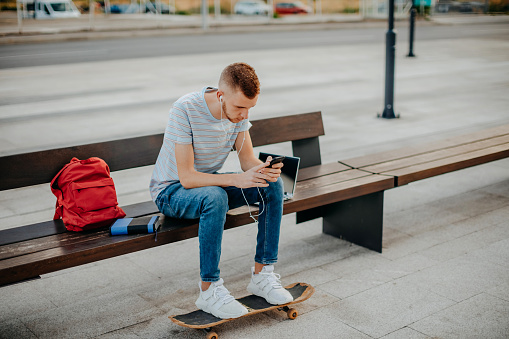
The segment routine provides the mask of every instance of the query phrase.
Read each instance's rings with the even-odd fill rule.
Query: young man
[[[220,260],[222,236],[228,210],[247,204],[259,203],[258,230],[255,261],[247,291],[265,298],[270,304],[283,304],[293,300],[291,294],[282,287],[278,275],[274,273],[273,264],[277,261],[279,237],[283,205],[283,185],[280,176],[282,163],[269,168],[270,156],[264,164],[255,156],[249,130],[248,111],[256,105],[260,89],[259,80],[253,68],[245,63],[236,63],[226,67],[221,74],[218,88],[207,87],[198,92],[187,94],[176,101],[171,109],[162,147],[153,172],[150,187],[152,197],[161,212],[168,216],[178,218],[199,218],[200,270],[200,294],[196,302],[197,307],[220,318],[234,318],[247,314],[247,309],[235,300],[224,286],[218,266]],[[232,174],[217,174],[235,145],[243,172]]]

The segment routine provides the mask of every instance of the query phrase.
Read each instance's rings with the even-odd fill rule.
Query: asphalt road
[[[386,28],[382,26],[378,28],[329,28],[331,29],[241,33],[225,33],[197,35],[151,37],[135,38],[124,38],[108,40],[96,40],[10,45],[0,46],[0,69],[89,62],[166,56],[235,51],[280,49],[284,48],[330,46],[375,43],[384,44]],[[509,35],[509,25],[498,23],[488,24],[449,26],[443,25],[416,27],[415,48],[418,52],[419,41],[443,39],[480,38],[485,37],[507,39]],[[398,31],[397,38],[399,42],[408,40],[408,29],[406,22]]]

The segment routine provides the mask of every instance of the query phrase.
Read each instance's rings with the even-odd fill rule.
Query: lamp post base
[[[398,119],[400,118],[400,114],[395,114],[391,106],[391,108],[385,108],[382,114],[377,114],[378,119],[379,118],[390,119]]]

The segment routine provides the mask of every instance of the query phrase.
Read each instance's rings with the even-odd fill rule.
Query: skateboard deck
[[[236,299],[248,309],[248,313],[240,318],[268,311],[276,309],[287,312],[289,319],[295,319],[298,315],[298,311],[288,306],[299,303],[310,298],[314,292],[314,288],[310,285],[305,283],[295,283],[285,287],[292,295],[294,299],[292,302],[281,305],[274,305],[270,304],[263,298],[253,295],[249,295],[245,297]],[[239,318],[225,319],[218,318],[201,310],[197,310],[186,314],[178,315],[173,315],[169,317],[173,322],[181,326],[196,329],[203,329],[208,333],[207,338],[218,338],[217,334],[211,331],[211,328],[220,324]]]

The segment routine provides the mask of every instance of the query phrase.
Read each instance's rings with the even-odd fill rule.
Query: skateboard
[[[294,319],[299,315],[297,310],[288,306],[299,303],[310,298],[314,292],[314,288],[310,285],[305,283],[295,283],[285,287],[292,295],[294,299],[292,302],[281,305],[274,305],[270,304],[263,298],[253,295],[249,295],[245,297],[236,299],[248,309],[248,313],[240,318],[268,311],[276,309],[280,311],[287,312],[288,318]],[[201,310],[197,310],[186,314],[178,315],[173,315],[169,317],[176,324],[184,327],[205,330],[207,339],[218,339],[218,334],[211,329],[213,327],[239,318],[225,319],[218,318]]]

